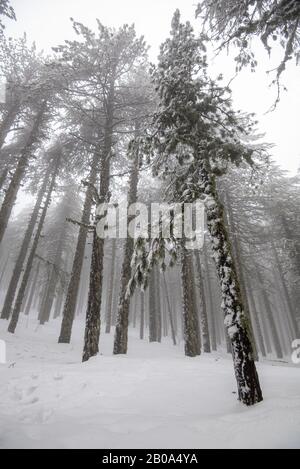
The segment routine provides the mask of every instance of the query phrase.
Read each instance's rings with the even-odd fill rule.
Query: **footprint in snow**
[[[64,379],[64,376],[59,374],[56,375],[52,378],[56,381],[60,381]]]
[[[37,387],[38,386],[33,386],[29,388],[28,387],[27,394],[28,395],[30,395],[36,391]]]
[[[39,402],[39,398],[37,397],[33,397],[33,398],[23,403],[27,405],[31,405],[35,404]]]

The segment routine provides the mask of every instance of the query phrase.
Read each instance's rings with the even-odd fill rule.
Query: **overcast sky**
[[[12,36],[21,36],[25,30],[29,39],[36,41],[38,47],[50,51],[51,47],[73,37],[70,16],[92,28],[95,26],[95,18],[99,18],[103,24],[111,26],[118,26],[124,23],[135,23],[138,34],[143,34],[151,48],[150,54],[151,60],[155,60],[158,53],[160,43],[166,38],[169,32],[171,19],[176,7],[181,10],[183,18],[193,21],[195,28],[200,27],[198,20],[194,22],[195,0],[10,0],[17,16],[18,22],[7,22],[6,34]],[[284,93],[276,111],[266,114],[276,96],[276,89],[267,87],[271,79],[266,74],[266,70],[272,69],[280,59],[279,51],[275,51],[273,61],[270,63],[266,54],[259,45],[256,52],[262,64],[255,75],[245,71],[233,82],[232,86],[235,106],[245,111],[257,113],[258,119],[260,123],[259,130],[266,133],[265,140],[276,145],[272,151],[274,158],[283,168],[295,172],[300,165],[300,148],[299,144],[300,124],[300,67],[296,68],[294,63],[289,65],[287,72],[284,76],[284,84],[288,87],[288,92]],[[225,56],[215,59],[212,68],[213,73],[222,72],[229,79],[233,76],[234,64],[232,56]]]

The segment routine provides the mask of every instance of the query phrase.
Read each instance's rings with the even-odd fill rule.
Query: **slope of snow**
[[[138,340],[135,331],[131,331],[129,356],[111,356],[113,336],[101,335],[101,355],[81,365],[82,335],[84,325],[80,320],[76,323],[72,345],[58,345],[57,340],[60,323],[55,321],[45,327],[28,324],[24,318],[15,336],[6,333],[7,321],[0,321],[0,339],[7,341],[7,365],[0,365],[0,448],[157,448],[300,448],[300,369],[295,366],[280,366],[270,363],[262,363],[258,365],[265,401],[253,408],[247,409],[237,401],[235,381],[230,357],[222,357],[218,355],[204,356],[194,359],[184,357],[182,347],[174,347],[167,338],[161,345]]]

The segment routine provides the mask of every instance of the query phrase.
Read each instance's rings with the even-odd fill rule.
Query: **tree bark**
[[[101,308],[103,281],[104,240],[98,237],[95,229],[93,236],[93,246],[90,275],[88,305],[86,315],[86,320],[83,355],[83,362],[87,361],[92,357],[97,355],[99,351],[99,345],[101,321]],[[111,155],[113,143],[112,139],[113,135],[114,112],[115,86],[114,77],[112,78],[109,95],[107,99],[107,113],[104,140],[104,150],[101,156],[100,169],[100,198],[101,202],[107,200],[109,195],[110,175],[110,169]]]
[[[214,309],[214,305],[212,289],[211,283],[210,269],[208,259],[208,255],[205,243],[204,246],[204,262],[205,268],[204,273],[204,277],[206,277],[207,290],[208,292],[210,308],[210,316],[211,332],[210,336],[211,340],[211,347],[213,351],[217,351],[216,329],[215,318]]]
[[[165,273],[163,272],[164,292],[165,292],[167,308],[168,308],[169,318],[171,330],[172,339],[173,343],[176,347],[177,344],[176,339],[176,333],[172,311],[169,295],[167,281],[166,283]]]
[[[241,291],[241,295],[243,296],[243,302],[245,310],[245,314],[247,317],[247,323],[249,326],[249,336],[252,344],[254,357],[257,362],[259,359],[251,318],[250,309],[247,294],[245,283],[243,267],[242,254],[242,249],[236,225],[234,218],[231,199],[230,195],[227,192],[226,197],[226,201],[228,217],[229,227],[231,230],[231,234],[233,242],[233,247],[232,251],[235,256],[235,261],[238,274],[239,278],[239,283]]]
[[[202,160],[200,164],[200,176],[202,187],[207,198],[206,202],[207,224],[212,242],[213,253],[221,286],[223,301],[222,306],[224,311],[225,323],[229,336],[231,340],[233,360],[238,390],[239,400],[247,406],[253,405],[263,400],[263,397],[255,364],[253,350],[249,336],[247,320],[244,307],[237,273],[232,254],[228,235],[225,224],[223,209],[217,193],[215,179],[211,172],[207,161]]]
[[[47,109],[47,103],[44,102],[35,117],[33,125],[21,154],[15,171],[5,195],[3,203],[0,212],[0,243],[2,242],[8,223],[13,207],[15,203],[20,186],[26,170],[32,149],[38,138],[43,119]]]
[[[204,286],[203,281],[203,277],[201,264],[200,255],[199,251],[196,251],[194,255],[196,263],[196,274],[200,300],[200,309],[201,325],[202,337],[203,349],[205,353],[211,353],[210,337],[208,323],[207,310],[206,303]]]
[[[191,357],[195,357],[201,354],[201,346],[199,324],[199,320],[197,312],[195,290],[193,274],[192,255],[192,251],[188,251],[182,242],[181,253],[181,271],[182,293],[183,319],[184,332],[185,350],[185,355]]]

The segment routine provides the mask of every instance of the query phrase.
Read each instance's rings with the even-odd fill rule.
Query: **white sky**
[[[138,35],[144,35],[151,48],[150,54],[151,60],[155,60],[161,43],[169,34],[171,18],[176,8],[181,10],[183,18],[192,21],[196,28],[201,25],[194,21],[194,16],[196,0],[17,0],[10,0],[17,16],[18,22],[7,22],[6,34],[12,36],[21,36],[25,30],[30,41],[35,40],[39,49],[50,50],[52,46],[62,43],[66,39],[72,39],[73,31],[69,18],[72,17],[92,28],[95,26],[95,18],[99,18],[103,24],[111,26],[118,26],[124,23],[135,23]],[[258,56],[263,64],[254,75],[245,70],[232,84],[235,106],[245,111],[256,113],[260,123],[259,131],[266,132],[265,140],[276,145],[272,152],[274,159],[286,169],[295,172],[300,165],[300,149],[299,144],[300,122],[300,67],[296,68],[294,63],[289,65],[284,77],[284,84],[288,87],[288,92],[284,93],[276,111],[265,115],[276,97],[276,88],[267,88],[271,80],[266,74],[266,70],[270,70],[279,62],[281,55],[275,51],[275,61],[270,62],[265,52],[258,45]],[[223,56],[214,61],[213,72],[222,73],[229,79],[233,77],[234,63],[232,57]]]

